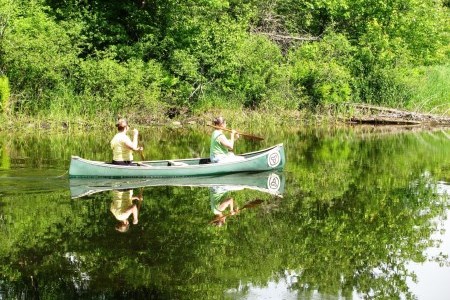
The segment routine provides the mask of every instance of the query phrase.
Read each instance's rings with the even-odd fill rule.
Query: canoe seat
[[[199,160],[199,164],[207,164],[211,163],[211,162],[210,158],[202,158]]]
[[[168,166],[188,166],[188,164],[181,162],[177,162],[169,160],[168,162]]]

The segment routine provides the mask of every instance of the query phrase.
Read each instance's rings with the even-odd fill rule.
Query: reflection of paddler
[[[239,209],[229,213],[230,214],[225,214],[221,213],[220,215],[216,213],[216,217],[212,220],[211,219],[210,224],[212,224],[220,226],[224,224],[225,223],[225,219],[229,216],[234,215],[238,212],[240,212],[244,210],[244,209],[256,207],[257,206],[264,202],[263,200],[259,199],[254,199],[254,200],[247,202],[243,207]]]
[[[133,196],[133,189],[127,190],[112,190],[112,202],[110,208],[111,212],[119,222],[116,226],[116,230],[120,232],[126,232],[129,228],[129,223],[128,218],[133,214],[133,224],[138,224],[138,211],[140,207],[141,201],[143,200],[142,196]],[[133,200],[139,200],[139,206],[133,203]]]
[[[229,207],[230,215],[236,214],[239,210],[234,208],[234,200],[229,194],[230,189],[222,186],[216,187],[210,187],[210,203],[211,209],[218,221],[214,224],[220,226],[224,224],[226,219],[224,215],[224,211]]]

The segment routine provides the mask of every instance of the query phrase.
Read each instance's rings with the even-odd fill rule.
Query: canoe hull
[[[167,160],[141,162],[142,166],[121,166],[103,162],[87,160],[76,156],[72,156],[69,172],[69,177],[97,177],[114,178],[145,177],[176,177],[199,176],[206,176],[245,172],[255,172],[277,170],[283,169],[285,164],[285,156],[283,144],[279,144],[270,148],[255,152],[240,154],[246,158],[241,161],[221,163],[213,163],[203,164],[208,159],[200,158],[175,160],[175,164],[183,164],[180,166],[169,166]]]

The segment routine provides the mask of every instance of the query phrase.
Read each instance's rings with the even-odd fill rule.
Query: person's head
[[[128,127],[128,123],[126,119],[122,118],[120,118],[117,122],[116,126],[117,126],[118,131],[122,132],[123,131],[127,129]]]
[[[215,220],[211,223],[214,226],[221,227],[225,224],[226,218],[227,217],[221,217],[223,218],[219,218]]]
[[[115,229],[119,232],[124,233],[128,231],[130,226],[129,223],[129,222],[120,221],[120,223],[119,221],[115,227]]]
[[[226,125],[226,120],[221,116],[217,117],[213,120],[214,125],[220,127],[225,127]]]

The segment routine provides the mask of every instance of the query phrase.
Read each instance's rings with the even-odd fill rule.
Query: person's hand
[[[136,135],[138,135],[138,130],[134,128],[133,130],[133,134]]]

